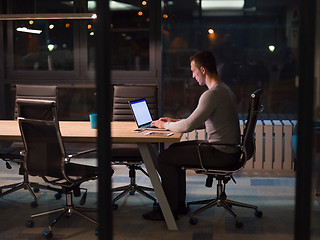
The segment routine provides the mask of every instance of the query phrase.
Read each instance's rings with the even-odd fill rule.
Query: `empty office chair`
[[[62,193],[66,195],[66,202],[64,207],[32,215],[26,223],[27,227],[33,227],[34,223],[33,219],[37,217],[55,213],[62,213],[49,225],[49,230],[42,233],[45,238],[52,238],[52,227],[64,216],[70,216],[74,213],[94,223],[98,222],[80,211],[95,211],[94,209],[74,207],[72,197],[72,193],[77,197],[81,195],[80,186],[83,182],[97,179],[97,167],[73,163],[71,162],[72,158],[95,151],[95,149],[80,152],[76,154],[68,155],[65,150],[60,131],[58,122],[56,105],[55,101],[43,100],[17,99],[18,112],[25,117],[18,117],[19,125],[25,149],[24,159],[24,163],[27,173],[32,176],[38,176],[48,183],[60,187]],[[85,203],[87,192],[86,190],[80,202],[81,206]]]
[[[58,190],[49,186],[45,186],[40,184],[29,181],[29,177],[25,170],[23,163],[23,156],[19,153],[24,149],[23,142],[12,142],[7,144],[5,148],[0,149],[0,158],[4,160],[8,169],[12,168],[11,164],[14,163],[19,164],[19,174],[23,176],[23,180],[21,182],[0,186],[0,197],[4,196],[21,189],[26,189],[33,195],[34,201],[30,203],[32,207],[38,206],[36,194],[34,193],[39,191],[40,188],[58,191]],[[48,100],[57,101],[57,86],[37,85],[27,85],[17,84],[16,87],[16,95],[15,99],[44,99]],[[19,116],[18,109],[15,103],[14,116],[14,120]],[[59,195],[56,195],[56,198],[59,198]]]
[[[117,208],[116,201],[128,193],[132,196],[136,191],[145,196],[153,201],[156,206],[157,200],[145,191],[153,191],[153,189],[148,187],[142,186],[136,184],[136,169],[148,176],[148,174],[141,166],[143,162],[137,143],[117,143],[112,145],[113,164],[125,164],[129,169],[130,184],[112,189],[112,192],[123,191],[113,199],[113,207]],[[146,98],[153,119],[158,118],[158,111],[157,86],[153,85],[114,85],[113,112],[113,121],[134,121],[134,119],[129,106],[128,101],[142,98]]]
[[[227,196],[225,191],[227,183],[231,180],[235,181],[233,177],[233,174],[241,170],[245,165],[248,159],[252,157],[255,151],[255,142],[254,133],[258,115],[262,111],[263,107],[260,103],[260,98],[262,91],[260,88],[251,94],[250,99],[247,120],[245,124],[244,130],[241,141],[241,145],[223,144],[218,144],[224,146],[233,146],[240,149],[242,154],[239,160],[239,164],[231,166],[227,168],[221,169],[207,169],[204,167],[194,170],[199,174],[203,174],[207,175],[206,184],[207,187],[212,187],[213,177],[218,181],[217,186],[217,194],[216,198],[212,199],[196,201],[187,203],[188,206],[196,204],[204,204],[206,205],[191,213],[190,220],[190,224],[195,224],[199,221],[193,216],[196,214],[210,208],[215,206],[219,207],[223,207],[235,218],[236,226],[241,228],[243,224],[239,221],[238,217],[232,209],[232,206],[236,206],[248,208],[251,208],[255,210],[255,216],[262,217],[262,212],[258,210],[257,206],[247,204],[227,199]],[[199,158],[201,166],[205,166],[202,164],[201,151],[201,147],[206,144],[211,144],[215,145],[215,143],[201,143],[198,147]]]

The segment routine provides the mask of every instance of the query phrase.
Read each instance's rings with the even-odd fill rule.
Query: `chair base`
[[[85,219],[86,219],[96,224],[98,224],[96,220],[83,213],[82,211],[95,212],[96,212],[96,209],[91,208],[79,207],[75,207],[73,204],[72,197],[72,193],[67,191],[66,196],[66,203],[64,207],[51,210],[36,214],[30,216],[30,220],[27,221],[26,224],[27,227],[33,227],[34,224],[33,220],[34,218],[61,212],[61,213],[57,218],[52,221],[48,228],[48,231],[43,232],[43,236],[46,238],[51,238],[52,236],[52,229],[55,224],[63,217],[66,216],[70,216],[74,213]]]
[[[1,186],[0,187],[0,197],[3,197],[9,194],[19,190],[21,189],[25,189],[29,191],[33,197],[35,201],[31,202],[31,204],[32,207],[37,207],[38,203],[38,200],[35,194],[35,193],[39,191],[39,189],[45,189],[53,191],[60,192],[60,189],[55,188],[48,186],[47,186],[32,182],[29,182],[29,179],[27,173],[24,173],[24,180],[21,182],[7,185]],[[4,192],[1,191],[4,189],[9,189]]]
[[[156,205],[157,200],[152,196],[146,192],[144,191],[154,191],[154,189],[147,187],[134,184],[130,184],[128,185],[119,187],[112,189],[112,192],[121,191],[123,191],[113,199],[112,204],[115,204],[117,200],[118,200],[124,196],[125,194],[129,193],[130,195],[134,195],[135,192],[137,192],[153,201]]]
[[[194,218],[194,214],[195,215],[210,208],[215,206],[219,207],[223,207],[225,209],[234,217],[236,226],[241,228],[243,223],[239,222],[239,218],[236,213],[232,210],[232,206],[236,206],[241,207],[250,208],[255,210],[255,216],[258,217],[262,217],[262,212],[258,210],[257,206],[244,203],[235,201],[228,199],[227,198],[225,191],[223,191],[222,180],[218,179],[217,192],[217,198],[211,199],[202,200],[190,202],[187,203],[187,206],[199,204],[204,204],[206,205],[198,209],[190,214],[190,221],[188,221],[192,224],[196,224],[198,222],[196,218]]]
[[[129,170],[130,184],[112,189],[112,192],[123,191],[113,199],[112,204],[115,209],[117,208],[116,201],[123,197],[123,196],[128,193],[133,196],[135,192],[137,192],[148,198],[153,201],[154,201],[154,205],[157,205],[157,199],[152,196],[145,191],[154,191],[154,189],[149,187],[141,186],[136,184],[136,170],[140,170],[143,173],[148,177],[149,177],[148,173],[145,171],[139,166],[132,164],[133,165],[128,165]]]

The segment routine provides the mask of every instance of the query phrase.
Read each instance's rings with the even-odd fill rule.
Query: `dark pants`
[[[186,174],[183,167],[190,168],[201,168],[197,148],[199,143],[205,141],[186,141],[173,144],[168,148],[161,152],[158,157],[159,172],[162,181],[162,185],[170,206],[173,211],[178,209],[178,204],[185,204],[186,196]],[[223,168],[237,164],[240,154],[238,153],[233,154],[225,153],[216,149],[211,145],[200,148],[203,165],[208,168]]]

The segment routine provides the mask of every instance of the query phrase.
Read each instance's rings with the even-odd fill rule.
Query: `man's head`
[[[194,61],[196,68],[197,66],[200,70],[201,67],[205,68],[208,73],[212,75],[213,74],[218,74],[217,72],[216,61],[215,57],[212,52],[208,51],[199,51],[194,55],[190,57],[190,62]]]
[[[198,81],[199,85],[205,85],[206,83],[206,76],[212,77],[216,75],[217,75],[216,62],[214,55],[209,51],[202,51],[198,52],[194,55],[190,57],[191,65],[192,77]]]

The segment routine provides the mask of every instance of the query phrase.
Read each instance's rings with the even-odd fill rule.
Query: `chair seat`
[[[122,162],[126,161],[133,162],[141,162],[142,160],[140,152],[137,144],[135,143],[118,143],[116,144],[112,144],[112,151],[113,161],[118,161]]]
[[[65,165],[65,167],[66,175],[72,179],[75,180],[85,179],[94,177],[98,175],[98,168],[93,166],[85,165],[74,163],[69,163]]]

